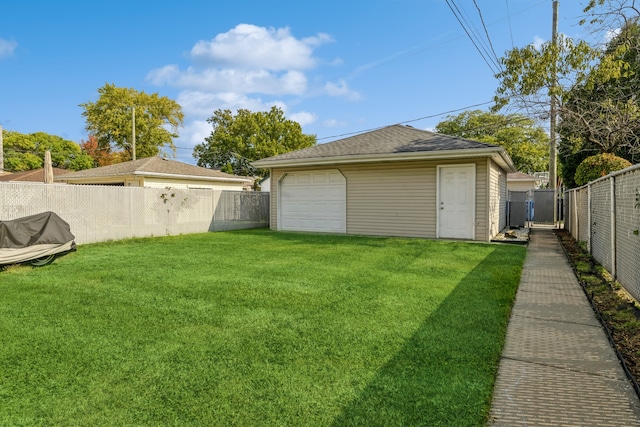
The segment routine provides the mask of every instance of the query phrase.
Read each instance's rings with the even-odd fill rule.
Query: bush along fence
[[[582,187],[564,192],[565,227],[575,239],[586,244],[587,249],[598,263],[608,270],[624,289],[636,299],[640,301],[640,165],[635,165],[591,182]]]
[[[105,186],[26,183],[0,183],[0,220],[10,220],[46,211],[53,211],[69,224],[78,244],[115,240],[127,238],[172,235],[248,228],[267,227],[269,222],[269,193],[196,189],[149,188]]]

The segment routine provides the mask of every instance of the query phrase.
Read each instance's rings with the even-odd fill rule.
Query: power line
[[[473,0],[474,5],[475,5],[481,21],[482,26],[483,26],[486,37],[496,62],[498,64],[498,68],[501,69],[500,65],[500,62],[493,46],[488,30],[485,24],[481,10],[476,1],[477,0]]]
[[[463,22],[463,18],[461,12],[453,0],[446,0],[447,4],[457,20],[478,52],[493,74],[497,74],[499,72],[494,69],[494,66],[499,69],[496,63],[492,66],[490,59],[493,63],[493,58],[485,51],[489,58],[488,60],[482,50],[478,45]]]
[[[499,61],[488,36],[488,32],[485,25],[484,31],[487,36],[488,43],[485,41],[480,32],[474,23],[473,20],[462,6],[457,7],[455,0],[451,0],[454,5],[461,10],[461,15],[467,26],[471,26],[471,32],[474,36],[477,42],[482,46],[483,50],[487,56],[496,67],[499,68]],[[484,27],[483,18],[478,6],[474,0],[473,1],[476,7],[480,16],[481,21]],[[464,17],[465,13],[468,17],[468,19]]]
[[[460,108],[439,113],[421,117],[414,119],[398,122],[394,124],[404,124],[422,120],[430,118],[438,117],[443,115],[461,111],[476,107],[493,103],[493,101],[489,101],[480,103]],[[389,125],[386,125],[373,128],[365,129],[353,132],[330,136],[319,138],[316,140],[322,140],[329,139],[358,134],[375,130],[388,126]]]
[[[514,48],[514,44],[512,27],[511,22],[511,16],[509,6],[509,0],[505,0],[507,10],[507,14],[509,30],[512,48]]]

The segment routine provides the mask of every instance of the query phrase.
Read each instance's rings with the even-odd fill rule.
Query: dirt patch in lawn
[[[626,293],[618,283],[614,282],[608,272],[594,260],[581,243],[577,242],[567,230],[557,230],[555,231],[561,242],[572,266],[596,313],[607,330],[629,374],[635,381],[636,392],[640,392],[638,385],[640,381],[640,304]]]

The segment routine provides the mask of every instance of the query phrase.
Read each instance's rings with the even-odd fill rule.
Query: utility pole
[[[136,146],[135,125],[135,107],[136,106],[132,107],[132,160],[136,161]]]
[[[550,108],[550,131],[549,154],[549,188],[554,190],[553,211],[553,220],[555,225],[558,219],[557,192],[557,144],[556,135],[557,113],[557,101],[556,97],[557,75],[556,64],[557,58],[555,58],[552,66]],[[558,13],[558,0],[553,0],[552,41],[553,46],[557,47]]]

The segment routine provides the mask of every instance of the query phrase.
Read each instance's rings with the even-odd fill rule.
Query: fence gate
[[[554,198],[555,191],[552,189],[536,189],[533,196],[534,204],[534,212],[533,221],[539,223],[554,223],[554,210],[555,196]]]
[[[508,223],[510,227],[526,227],[526,222],[530,220],[530,195],[529,191],[509,191],[509,199],[508,204],[509,208],[508,213]]]

